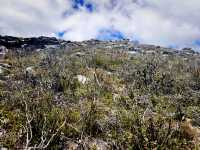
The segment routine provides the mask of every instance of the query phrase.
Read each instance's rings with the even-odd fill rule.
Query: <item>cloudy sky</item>
[[[200,0],[0,0],[0,34],[5,35],[22,36],[26,37],[33,36],[54,36],[68,40],[79,41],[86,40],[94,38],[104,40],[116,40],[126,38],[148,44],[153,44],[165,46],[182,47],[200,47]]]

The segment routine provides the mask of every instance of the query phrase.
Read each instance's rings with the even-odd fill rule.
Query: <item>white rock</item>
[[[89,81],[89,78],[86,77],[82,75],[77,75],[77,78],[80,83],[84,84]]]
[[[11,68],[11,65],[4,63],[0,63],[0,67],[1,66],[5,68]]]
[[[6,47],[2,46],[0,46],[0,59],[4,59],[5,55],[8,53],[8,49]]]
[[[4,71],[0,65],[0,74],[3,74],[4,72]]]
[[[2,147],[0,147],[1,150],[8,150],[8,148]]]
[[[126,53],[131,54],[138,54],[138,52],[134,51],[129,51]]]
[[[26,68],[26,72],[32,74],[34,71],[32,66]]]
[[[9,119],[5,118],[6,119],[1,119],[1,123],[6,124],[9,122]]]
[[[8,51],[8,49],[6,47],[2,46],[0,46],[0,52],[3,53],[7,53]]]
[[[0,66],[0,74],[5,74],[3,73],[9,72],[9,69],[8,69],[4,67]]]
[[[46,49],[51,48],[58,48],[58,45],[45,45],[45,48],[48,48]]]
[[[112,75],[113,73],[109,71],[105,71],[106,74],[108,75]]]

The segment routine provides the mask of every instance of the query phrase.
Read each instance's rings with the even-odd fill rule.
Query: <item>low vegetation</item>
[[[66,50],[62,49],[47,50],[34,52],[29,52],[22,54],[15,51],[9,51],[4,61],[12,66],[11,67],[8,74],[0,76],[0,146],[11,149],[92,149],[155,149],[198,149],[200,144],[200,132],[199,128],[200,122],[200,63],[198,57],[187,56],[187,58],[177,55],[172,55],[164,56],[158,53],[150,54],[139,54],[131,55],[122,50],[118,50],[114,51],[99,48],[86,51],[79,49]]]

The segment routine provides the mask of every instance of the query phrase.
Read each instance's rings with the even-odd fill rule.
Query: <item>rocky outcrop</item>
[[[185,48],[181,50],[176,50],[171,48],[167,48],[159,46],[144,44],[140,44],[133,41],[128,40],[114,41],[101,41],[92,39],[87,41],[79,42],[66,41],[58,39],[54,37],[43,37],[45,36],[26,38],[7,36],[0,36],[0,46],[3,46],[8,49],[20,49],[21,51],[26,50],[50,49],[55,49],[59,48],[68,49],[78,48],[82,47],[85,51],[88,50],[100,48],[103,50],[114,50],[114,49],[118,50],[122,50],[126,51],[131,55],[140,53],[141,54],[153,54],[160,53],[164,55],[183,55],[185,56],[196,55],[199,53],[190,48]],[[78,52],[77,54],[78,56],[82,56],[82,52]],[[0,58],[1,56],[1,50],[5,48],[0,47]]]
[[[9,49],[16,48],[26,48],[37,49],[41,48],[42,49],[46,47],[48,45],[58,45],[62,42],[54,37],[43,37],[43,36],[36,38],[38,37],[28,38],[20,38],[9,36],[0,36],[0,45],[2,45]]]

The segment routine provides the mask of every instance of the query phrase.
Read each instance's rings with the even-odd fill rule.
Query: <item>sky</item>
[[[153,44],[162,46],[175,47],[181,48],[186,47],[200,48],[200,0],[0,0],[0,34],[5,35],[29,37],[36,36],[53,36],[67,40],[80,41],[92,39],[107,40],[113,40],[128,39],[142,43],[149,44]]]

